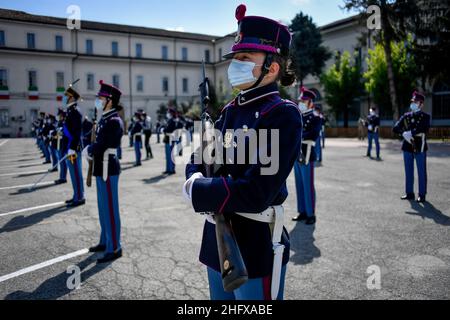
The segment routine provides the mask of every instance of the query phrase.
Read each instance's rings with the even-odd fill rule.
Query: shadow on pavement
[[[321,252],[319,248],[314,244],[315,240],[314,235],[315,230],[315,226],[308,226],[300,222],[299,222],[294,229],[290,232],[291,251],[295,254],[291,256],[290,261],[296,265],[304,265],[312,263],[315,258],[321,257]]]
[[[434,220],[435,223],[438,224],[445,226],[450,226],[450,217],[449,217],[445,215],[441,211],[434,207],[431,203],[427,202],[422,205],[414,201],[411,201],[411,208],[416,211],[415,212],[411,212],[407,211],[405,214],[418,216],[424,218],[422,219],[427,219]]]
[[[58,275],[45,281],[37,288],[32,292],[16,291],[11,293],[5,297],[5,300],[55,300],[64,296],[72,292],[74,290],[69,289],[67,285],[68,279],[74,274],[70,274],[65,271]],[[90,269],[86,270],[90,265],[96,263],[96,254],[90,256],[83,261],[77,264],[81,271],[81,281],[82,285],[90,278],[100,272],[107,268],[111,264],[97,264]]]
[[[3,226],[0,230],[0,234],[7,232],[12,232],[26,228],[32,226],[41,222],[44,220],[49,218],[55,215],[67,212],[74,208],[68,208],[65,206],[60,207],[54,208],[49,210],[41,211],[29,216],[17,216],[13,218]]]
[[[142,181],[146,184],[156,184],[170,176],[166,175],[162,174],[162,175],[157,176],[147,179],[143,179]]]
[[[52,184],[48,185],[38,186],[31,190],[29,188],[25,188],[19,189],[17,192],[13,193],[8,194],[12,196],[17,195],[27,194],[40,190],[42,190],[56,186],[56,184]]]

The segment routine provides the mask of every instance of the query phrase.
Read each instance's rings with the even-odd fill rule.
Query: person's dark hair
[[[294,71],[292,67],[292,61],[290,57],[286,57],[278,55],[274,55],[274,62],[276,62],[280,67],[280,71],[278,76],[277,81],[279,81],[282,86],[288,86],[292,85],[295,81],[296,79]]]

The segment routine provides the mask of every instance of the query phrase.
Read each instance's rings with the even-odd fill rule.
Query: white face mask
[[[171,113],[167,113],[166,116],[167,119],[172,119],[173,117]]]
[[[300,102],[299,105],[298,105],[301,112],[304,113],[308,111],[308,108],[306,104],[302,102]]]
[[[257,65],[253,62],[247,61],[242,61],[233,59],[228,69],[228,76],[230,84],[234,87],[255,82],[258,80],[253,74],[253,69],[262,65]]]
[[[98,113],[103,113],[104,107],[104,101],[98,98],[96,98],[95,103],[95,108],[96,108]]]
[[[375,116],[377,114],[373,111],[371,111],[370,114],[371,116]]]
[[[420,110],[420,108],[418,104],[416,103],[411,103],[410,108],[412,112],[416,112]]]

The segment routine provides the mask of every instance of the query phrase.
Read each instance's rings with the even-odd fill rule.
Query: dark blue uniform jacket
[[[297,105],[289,101],[280,99],[277,85],[273,84],[255,89],[241,94],[232,102],[224,108],[220,117],[215,126],[224,136],[227,129],[279,129],[279,142],[272,142],[278,144],[279,152],[279,171],[273,175],[261,175],[260,169],[264,166],[258,160],[258,164],[236,164],[236,157],[232,165],[226,162],[216,174],[214,178],[197,179],[193,185],[192,198],[193,205],[196,212],[216,212],[224,214],[231,221],[243,258],[248,270],[250,278],[258,278],[270,275],[272,271],[273,260],[272,237],[269,225],[244,218],[235,214],[235,212],[248,213],[259,213],[273,206],[283,204],[288,195],[286,181],[300,152],[302,129],[302,120]],[[200,257],[200,262],[220,272],[218,252],[214,225],[206,221],[204,228],[203,239]],[[289,234],[284,230],[282,242],[286,247],[284,254],[283,265],[287,264],[289,257]],[[204,172],[201,165],[189,164],[186,169],[187,179],[195,172]],[[265,150],[267,155],[273,150],[269,132],[269,143],[257,147]],[[226,151],[224,142],[224,157]]]

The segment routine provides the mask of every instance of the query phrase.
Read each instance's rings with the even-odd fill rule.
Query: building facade
[[[220,55],[230,49],[234,40],[234,36],[218,37],[146,28],[82,21],[80,30],[68,30],[65,19],[32,15],[16,11],[0,9],[0,136],[15,136],[21,127],[26,135],[30,132],[31,124],[40,111],[55,114],[60,105],[65,87],[77,79],[81,80],[74,86],[83,99],[79,104],[82,111],[86,116],[92,116],[94,109],[94,102],[99,80],[116,85],[123,93],[122,100],[128,119],[136,110],[144,110],[155,119],[160,105],[176,99],[178,103],[199,101],[198,87],[201,81],[201,63],[204,58],[207,66],[207,75],[215,86],[224,93],[231,91],[226,76],[227,65]]]
[[[228,62],[221,58],[234,44],[235,34],[222,37],[86,21],[81,21],[81,29],[69,31],[66,19],[34,15],[18,11],[0,9],[0,136],[15,137],[21,127],[26,135],[31,131],[31,124],[39,112],[54,113],[61,104],[64,88],[76,79],[81,80],[74,86],[84,99],[79,104],[84,114],[91,117],[94,109],[94,101],[99,79],[114,84],[123,91],[122,101],[128,120],[136,110],[144,110],[155,119],[160,105],[175,99],[178,103],[199,101],[198,85],[201,81],[201,63],[204,58],[207,66],[207,74],[220,98],[230,98],[232,92],[227,75]],[[320,27],[325,45],[331,52],[358,51],[364,64],[372,44],[370,34],[365,41],[361,41],[362,27],[358,17],[352,17]],[[450,89],[447,83],[438,83],[427,99],[427,112],[433,114],[433,126],[450,126]],[[355,126],[360,116],[366,115],[370,104],[370,97],[361,97],[352,105],[349,124]],[[318,103],[328,108],[323,100],[324,92],[317,78],[308,77],[304,82],[306,86],[315,90],[319,97]],[[296,98],[298,94],[298,85],[290,88],[291,97]],[[340,118],[330,121],[333,126],[343,125]],[[327,68],[334,62],[333,58],[327,62]],[[386,119],[386,125],[392,125],[392,120]]]

